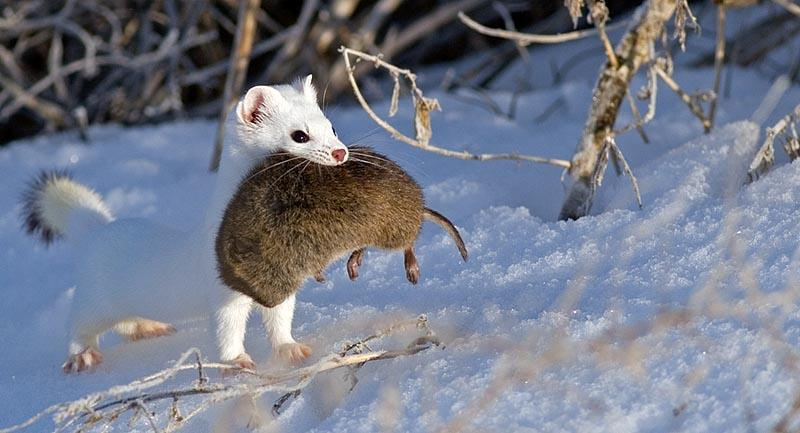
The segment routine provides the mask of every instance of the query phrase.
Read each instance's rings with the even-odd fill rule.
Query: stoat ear
[[[312,75],[310,74],[303,79],[299,79],[295,84],[295,88],[299,91],[302,92],[305,97],[310,101],[316,104],[318,103],[317,98],[317,92],[315,87],[312,82]]]
[[[269,86],[255,86],[248,90],[245,96],[239,103],[236,110],[239,121],[248,124],[257,124],[274,115],[285,100],[279,91]]]

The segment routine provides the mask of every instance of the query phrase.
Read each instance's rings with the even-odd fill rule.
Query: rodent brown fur
[[[417,183],[394,162],[368,148],[354,147],[350,150],[354,158],[339,166],[324,166],[284,153],[276,153],[267,157],[245,177],[226,209],[216,240],[218,270],[222,281],[231,288],[244,294],[266,307],[275,307],[298,289],[306,278],[316,276],[333,261],[349,252],[353,252],[347,266],[350,277],[354,280],[365,247],[372,246],[389,250],[405,250],[407,278],[415,284],[419,271],[412,249],[424,218],[441,224],[455,241],[463,258],[467,259],[467,252],[456,229],[446,218],[424,206],[422,190]]]

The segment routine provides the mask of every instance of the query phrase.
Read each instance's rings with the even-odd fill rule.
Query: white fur
[[[94,191],[66,177],[56,177],[46,182],[35,198],[35,209],[41,218],[44,224],[59,234],[70,233],[73,237],[78,236],[89,228],[93,226],[106,224],[114,219],[110,211],[102,200],[101,196]]]
[[[293,86],[259,86],[251,89],[228,118],[226,144],[214,189],[202,224],[192,231],[180,232],[142,219],[120,219],[115,221],[97,194],[75,182],[60,184],[42,197],[41,208],[48,221],[77,243],[76,247],[85,252],[77,270],[76,292],[71,317],[70,360],[97,349],[99,335],[111,329],[124,333],[130,331],[131,321],[140,318],[174,323],[213,312],[220,357],[225,362],[246,354],[243,342],[248,318],[253,302],[250,298],[229,289],[219,281],[214,247],[217,231],[226,207],[243,177],[266,155],[275,151],[286,151],[322,164],[334,165],[342,163],[331,156],[333,150],[346,148],[333,133],[331,125],[316,103],[316,93],[309,77]],[[274,352],[289,345],[290,352],[307,354],[308,348],[295,342],[290,331],[295,301],[292,296],[274,308],[262,308],[263,318]],[[86,229],[87,237],[72,236],[92,214],[102,224]],[[306,143],[297,143],[290,137],[294,130],[303,130],[312,138]]]

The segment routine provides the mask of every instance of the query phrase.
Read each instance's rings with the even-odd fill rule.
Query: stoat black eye
[[[291,133],[291,137],[295,142],[300,143],[304,143],[308,142],[310,138],[309,137],[305,132],[298,130],[295,131]]]

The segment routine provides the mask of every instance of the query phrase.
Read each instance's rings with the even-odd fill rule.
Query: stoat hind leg
[[[77,331],[73,333],[74,336],[69,345],[69,354],[67,359],[62,366],[62,370],[66,373],[76,373],[86,371],[91,369],[102,363],[103,357],[99,350],[99,336],[111,326],[104,326],[97,324],[96,325],[77,328]]]
[[[175,327],[170,324],[144,318],[137,317],[119,322],[113,327],[115,331],[129,342],[145,339],[169,335],[176,332]]]

